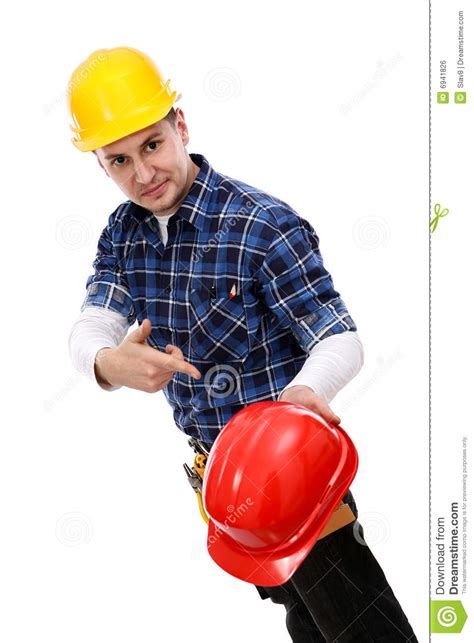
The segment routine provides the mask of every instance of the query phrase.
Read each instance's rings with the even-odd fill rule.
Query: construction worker
[[[110,215],[99,239],[92,273],[86,280],[86,295],[68,341],[73,366],[110,392],[125,386],[151,393],[163,390],[178,428],[209,449],[224,426],[240,409],[259,401],[285,401],[304,406],[336,426],[341,422],[328,403],[359,372],[363,362],[363,348],[355,324],[323,263],[314,227],[279,198],[215,170],[203,154],[188,153],[189,134],[183,110],[175,105],[178,96],[152,60],[137,49],[120,47],[95,51],[73,72],[68,89],[73,144],[81,151],[92,151],[104,173],[118,185],[127,198]],[[288,582],[277,586],[256,586],[261,597],[286,606],[286,626],[293,641],[416,641],[415,635],[383,572],[363,538],[363,528],[356,520],[319,540]],[[343,499],[357,516],[357,507],[349,490]],[[140,326],[127,334],[135,320]]]

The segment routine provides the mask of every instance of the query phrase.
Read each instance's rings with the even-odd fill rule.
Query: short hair
[[[176,125],[176,111],[174,107],[171,107],[170,111],[167,114],[163,119],[163,120],[167,120],[170,124],[171,126],[175,127]]]

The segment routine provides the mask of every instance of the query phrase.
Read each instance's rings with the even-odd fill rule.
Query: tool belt
[[[183,464],[189,483],[197,495],[199,510],[204,521],[208,524],[209,519],[204,508],[202,496],[202,487],[204,476],[204,472],[209,454],[209,450],[202,442],[195,438],[189,438],[188,443],[196,453],[192,468],[186,463]],[[330,517],[320,534],[318,540],[323,538],[356,520],[356,518],[349,505],[341,501]]]

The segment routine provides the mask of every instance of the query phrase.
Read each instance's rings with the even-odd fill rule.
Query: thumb
[[[183,354],[180,348],[171,344],[167,344],[165,348],[166,352],[174,357],[178,358],[179,359],[184,359]]]
[[[328,422],[334,425],[340,424],[341,420],[331,409],[327,403],[322,405],[316,406],[312,409],[324,418]]]
[[[335,425],[336,425],[340,424],[341,420],[330,408],[329,405],[325,411],[325,419],[326,419],[331,423]]]
[[[143,343],[149,335],[151,331],[151,322],[147,317],[138,328],[128,335],[127,339],[134,343]]]

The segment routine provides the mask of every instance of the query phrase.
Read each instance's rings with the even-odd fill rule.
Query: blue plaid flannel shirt
[[[97,254],[93,264],[94,272],[86,280],[87,293],[81,311],[87,306],[110,308],[127,317],[129,324],[149,318],[152,328],[147,344],[164,352],[167,343],[178,346],[186,359],[202,372],[199,380],[178,372],[163,390],[179,429],[185,433],[211,444],[231,417],[244,406],[261,400],[277,400],[279,393],[300,371],[310,350],[325,337],[357,328],[323,264],[317,235],[310,223],[301,217],[286,203],[263,191],[215,171],[203,155],[191,153],[191,158],[200,170],[181,206],[168,222],[168,242],[163,246],[157,219],[152,212],[130,201],[124,202],[111,214],[99,240]]]

